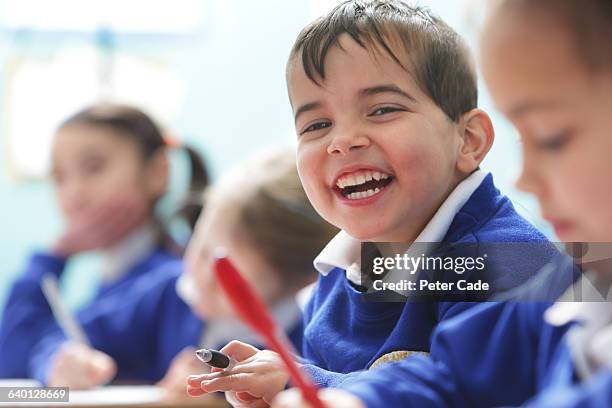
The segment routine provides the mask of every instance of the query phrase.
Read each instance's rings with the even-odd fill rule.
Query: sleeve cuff
[[[41,252],[37,252],[32,255],[29,262],[28,275],[36,279],[40,279],[45,273],[52,273],[59,278],[66,266],[67,259],[59,256]]]

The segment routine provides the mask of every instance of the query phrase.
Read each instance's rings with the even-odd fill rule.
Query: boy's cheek
[[[316,150],[309,148],[299,148],[297,158],[297,168],[302,184],[309,199],[315,207],[322,199],[322,194],[333,192],[327,182],[332,176],[325,173],[325,164],[322,156],[317,154]]]

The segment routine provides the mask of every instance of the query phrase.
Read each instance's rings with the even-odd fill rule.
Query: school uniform
[[[0,326],[0,378],[21,378],[28,377],[28,363],[34,346],[46,332],[56,326],[55,319],[41,288],[43,278],[48,275],[61,278],[66,265],[66,259],[47,253],[40,252],[33,255],[29,260],[25,272],[13,285],[5,305]],[[153,224],[147,224],[136,229],[118,243],[102,253],[102,266],[101,283],[89,307],[95,309],[97,304],[108,298],[121,299],[128,299],[131,295],[135,282],[144,275],[169,263],[177,261],[178,257],[158,245],[159,232]]]
[[[608,407],[612,405],[612,310],[609,301],[569,302],[577,287],[583,288],[591,283],[583,276],[564,293],[559,302],[523,301],[482,304],[442,324],[435,331],[430,358],[416,357],[383,367],[345,382],[341,387],[361,398],[368,407],[420,407],[439,406],[462,407],[520,406],[533,407]],[[558,274],[572,268],[571,262],[559,257],[551,264]],[[583,299],[596,300],[592,296]]]
[[[88,308],[79,315],[79,320],[87,334],[92,347],[111,356],[117,364],[117,375],[114,380],[122,381],[157,382],[165,375],[174,357],[186,347],[220,348],[233,339],[258,344],[258,340],[247,327],[234,320],[210,322],[203,322],[192,312],[185,291],[193,287],[183,272],[183,264],[176,260],[138,280],[129,298],[112,297],[97,303],[96,308]],[[30,375],[45,385],[52,356],[67,339],[57,328],[36,345],[30,364]],[[281,327],[285,328],[294,344],[300,347],[303,329],[301,311],[292,297],[275,304],[271,311]]]
[[[444,301],[434,302],[368,302],[359,288],[361,281],[360,260],[360,242],[341,231],[314,261],[320,275],[315,292],[305,311],[305,327],[302,351],[306,370],[318,386],[337,387],[352,377],[361,375],[360,370],[368,369],[406,358],[411,355],[430,352],[430,336],[437,325],[473,307],[476,303]],[[491,175],[478,170],[458,185],[445,201],[418,237],[417,242],[441,242],[440,249],[447,243],[475,244],[495,242],[530,242],[543,244],[530,256],[510,258],[511,253],[502,251],[499,255],[489,256],[488,263],[495,266],[499,290],[508,290],[525,281],[551,259],[555,252],[541,233],[515,211],[510,201],[496,189]]]

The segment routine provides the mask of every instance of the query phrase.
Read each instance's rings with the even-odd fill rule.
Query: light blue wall
[[[298,32],[310,19],[310,2],[306,0],[211,0],[206,2],[207,12],[203,25],[192,42],[164,52],[171,52],[175,68],[186,80],[188,87],[186,102],[176,126],[178,133],[186,140],[193,143],[205,153],[216,175],[247,157],[251,152],[272,145],[292,143],[294,138],[293,125],[284,82],[284,66],[289,49]],[[10,283],[20,271],[26,258],[34,247],[44,247],[57,233],[61,226],[49,186],[42,182],[17,184],[8,179],[3,165],[0,174],[0,302],[2,304]],[[493,171],[499,186],[512,197],[519,210],[538,225],[548,230],[538,217],[534,200],[518,192],[511,186],[519,168],[519,146],[511,128],[499,115],[492,114],[498,135],[495,146],[483,166],[486,170]],[[91,259],[82,259],[70,269],[67,290],[69,302],[74,306],[86,299],[96,281],[96,261]],[[431,0],[426,3],[463,34],[475,45],[475,29],[465,17],[464,2],[456,0]],[[7,48],[0,40],[0,70],[5,66]],[[483,90],[480,104],[493,113],[487,94]],[[0,160],[6,160],[6,145],[0,143]],[[185,173],[184,169],[174,176],[177,182]],[[129,49],[130,44],[119,44]]]
[[[172,55],[174,67],[185,80],[188,87],[185,104],[176,126],[177,133],[185,140],[203,151],[216,175],[247,157],[251,152],[270,146],[293,143],[293,125],[284,84],[284,64],[294,38],[309,19],[309,3],[305,0],[268,0],[264,1],[236,0],[206,1],[206,14],[203,24],[193,41],[166,52]],[[43,182],[18,183],[9,179],[6,170],[6,153],[5,135],[0,134],[0,274],[0,304],[3,304],[11,281],[19,274],[28,255],[34,248],[44,248],[60,230],[61,225],[50,186]],[[95,258],[78,259],[68,272],[66,290],[69,303],[74,306],[86,300],[97,280]],[[0,70],[4,70],[8,49],[0,36]],[[180,174],[174,178],[179,179],[187,173],[178,164]],[[184,180],[175,180],[175,184],[184,184]],[[128,49],[131,44],[117,44]],[[1,83],[0,94],[4,91]]]

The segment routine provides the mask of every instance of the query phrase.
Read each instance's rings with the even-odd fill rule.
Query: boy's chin
[[[360,241],[369,242],[386,242],[383,231],[377,231],[362,224],[358,226],[347,226],[347,228],[343,228],[344,231],[353,238]]]

